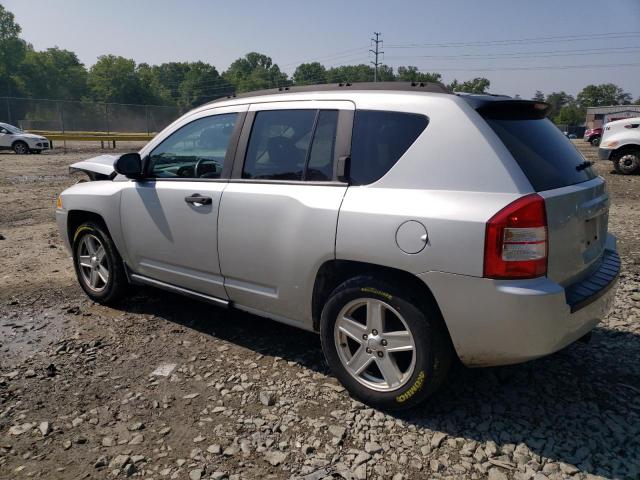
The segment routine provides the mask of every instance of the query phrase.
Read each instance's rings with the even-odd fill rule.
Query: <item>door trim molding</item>
[[[141,275],[133,273],[129,273],[128,276],[131,282],[150,286],[174,292],[192,298],[216,304],[217,305],[228,307],[231,303],[229,301],[201,293],[188,289],[157,280]]]

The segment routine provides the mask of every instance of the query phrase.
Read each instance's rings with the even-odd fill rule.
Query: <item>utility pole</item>
[[[371,41],[375,43],[375,50],[370,49],[369,51],[375,55],[375,61],[371,62],[374,66],[374,82],[378,81],[377,76],[378,78],[378,67],[380,64],[379,60],[379,56],[385,52],[379,50],[380,44],[383,42],[379,38],[381,34],[380,32],[374,32],[375,38],[371,38]]]

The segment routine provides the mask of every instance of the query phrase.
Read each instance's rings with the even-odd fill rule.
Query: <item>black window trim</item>
[[[243,126],[248,112],[244,111],[233,112],[215,113],[209,115],[205,115],[195,119],[181,126],[164,139],[149,152],[143,159],[143,177],[139,181],[151,182],[159,181],[163,182],[165,181],[174,182],[178,181],[222,183],[227,183],[230,178],[235,156]],[[208,118],[221,115],[227,115],[230,114],[236,114],[237,116],[235,125],[229,140],[229,144],[226,151],[222,170],[220,177],[218,178],[158,177],[149,176],[150,160],[150,156],[153,151],[161,145],[164,141],[183,128],[191,124],[204,118]]]
[[[249,140],[255,119],[258,112],[288,110],[287,108],[263,108],[259,110],[247,112],[239,138],[229,182],[234,183],[261,184],[294,185],[327,186],[347,186],[348,183],[338,179],[337,173],[338,159],[350,155],[352,129],[353,125],[354,110],[349,109],[321,108],[293,108],[289,110],[316,110],[316,118],[314,122],[313,133],[310,142],[308,154],[310,153],[318,117],[321,111],[338,111],[338,118],[336,130],[336,139],[334,147],[333,166],[333,177],[330,181],[303,180],[246,179],[242,176]],[[308,158],[305,163],[305,169],[308,162]],[[284,102],[277,102],[281,105]]]
[[[315,115],[310,137],[309,144],[305,157],[304,167],[303,168],[301,181],[306,181],[308,166],[312,150],[320,114],[321,109],[316,109]],[[335,162],[334,160],[332,163],[332,167]],[[336,127],[337,130],[337,124]]]

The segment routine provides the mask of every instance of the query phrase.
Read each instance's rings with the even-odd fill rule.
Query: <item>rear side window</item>
[[[291,180],[330,181],[333,176],[333,160],[338,114],[337,110],[276,110],[258,112],[253,125],[245,159],[242,177],[249,179],[274,180]]]
[[[356,110],[355,114],[351,150],[351,157],[349,175],[352,184],[357,185],[369,184],[376,181],[386,174],[426,128],[428,121],[427,117],[423,115],[399,112],[360,110]]]
[[[564,187],[593,179],[596,175],[592,168],[585,163],[585,159],[571,143],[549,119],[496,119],[486,118],[488,123],[510,152],[536,191],[544,191]]]

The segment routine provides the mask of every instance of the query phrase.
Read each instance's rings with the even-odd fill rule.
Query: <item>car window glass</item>
[[[201,118],[182,127],[169,136],[152,151],[149,156],[148,176],[156,178],[220,178],[228,146],[237,118],[238,113],[229,113]]]
[[[312,144],[304,179],[312,181],[330,181],[333,177],[333,160],[337,128],[338,114],[338,110],[324,110],[319,112],[318,118]]]
[[[250,179],[301,180],[317,112],[316,110],[278,110],[274,111],[262,111],[257,113],[253,124],[244,164],[242,177]]]
[[[427,126],[428,120],[426,116],[417,114],[399,112],[356,110],[354,118],[349,175],[351,183],[355,185],[362,185],[371,183],[376,181],[386,174],[413,143]]]
[[[549,119],[497,119],[487,118],[486,120],[510,152],[536,191],[542,191],[564,187],[586,181],[595,178],[596,173],[589,165],[581,154]]]

